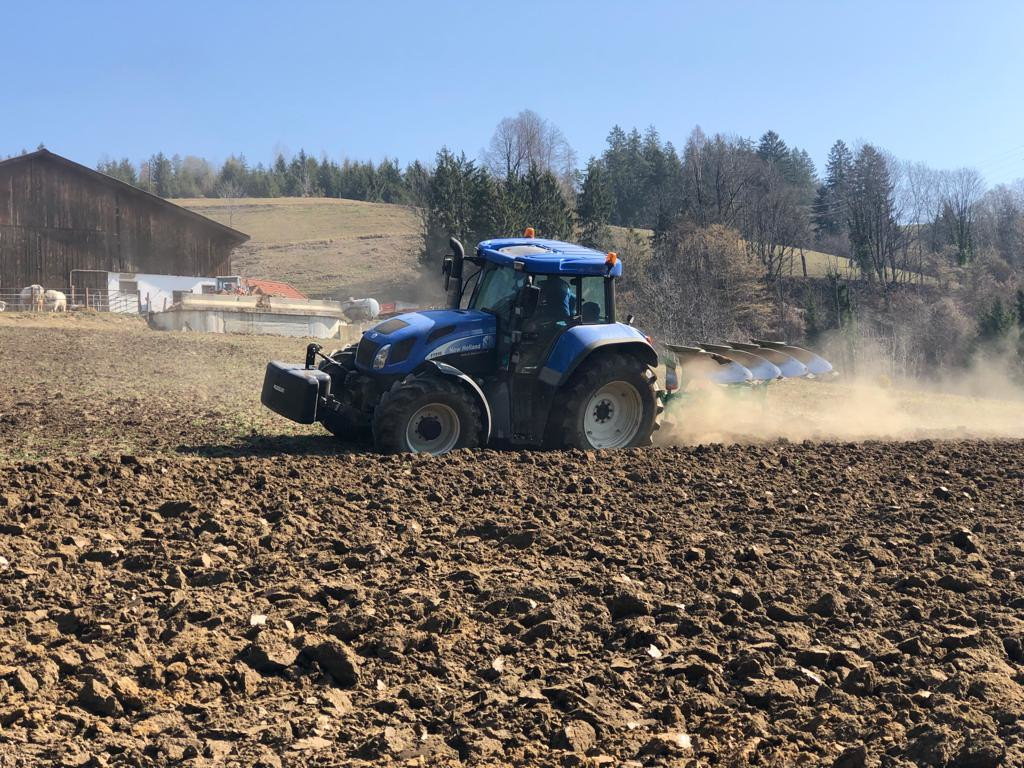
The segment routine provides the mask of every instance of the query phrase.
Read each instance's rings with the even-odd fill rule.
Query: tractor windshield
[[[469,304],[470,308],[486,311],[502,317],[508,316],[519,292],[525,281],[526,275],[513,269],[492,264],[487,264],[471,299]]]

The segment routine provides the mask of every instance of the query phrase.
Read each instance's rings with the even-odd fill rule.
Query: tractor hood
[[[444,358],[451,361],[459,356],[486,353],[494,350],[496,339],[496,318],[491,314],[477,310],[429,310],[403,314],[387,319],[364,332],[356,353],[356,366],[361,370],[380,375],[402,375],[410,373],[426,361]]]

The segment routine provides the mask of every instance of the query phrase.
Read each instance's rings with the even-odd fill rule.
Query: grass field
[[[179,199],[174,202],[250,235],[251,240],[233,253],[234,272],[250,277],[286,280],[310,296],[325,297],[372,296],[385,301],[392,299],[416,300],[418,289],[417,255],[420,246],[418,218],[414,210],[406,206],[324,198],[276,198],[272,199]]]

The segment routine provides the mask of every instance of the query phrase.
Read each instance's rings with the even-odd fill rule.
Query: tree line
[[[138,166],[125,159],[101,162],[101,171],[165,197],[241,197],[320,196],[411,205],[422,221],[422,263],[434,265],[452,234],[469,243],[534,227],[541,237],[572,238],[602,250],[631,249],[649,260],[633,270],[624,287],[644,293],[643,311],[652,327],[677,327],[673,335],[723,336],[732,333],[775,333],[794,338],[841,327],[873,293],[881,297],[882,308],[872,321],[878,334],[892,337],[912,326],[911,312],[929,319],[915,333],[926,335],[940,328],[953,342],[932,339],[933,359],[974,340],[1009,339],[1024,322],[1024,182],[988,188],[975,169],[939,170],[897,159],[879,146],[835,141],[820,174],[809,154],[770,129],[756,139],[693,129],[680,149],[654,129],[612,127],[603,150],[578,168],[576,155],[558,127],[529,110],[501,121],[479,158],[442,148],[430,162],[332,160],[301,151],[288,158],[280,153],[268,167],[234,155],[217,168],[202,158],[154,155]],[[829,274],[830,302],[794,285],[792,276],[804,273],[806,250],[848,258],[854,269]],[[911,311],[907,296],[941,296]]]
[[[216,198],[329,197],[389,203],[405,202],[405,173],[396,160],[386,158],[380,162],[344,160],[340,162],[324,157],[318,159],[301,150],[289,160],[279,153],[271,165],[250,164],[243,155],[231,155],[218,169],[201,157],[173,155],[169,157],[160,151],[136,166],[128,159],[101,161],[96,168],[101,172],[164,198]]]
[[[831,148],[822,179],[806,150],[790,148],[776,132],[768,130],[757,140],[720,134],[709,137],[696,127],[680,153],[670,142],[662,142],[656,130],[625,132],[616,126],[609,135],[605,152],[589,161],[582,178],[577,209],[583,231],[591,241],[599,242],[607,225],[653,229],[656,238],[669,231],[681,217],[700,227],[719,225],[739,230],[764,268],[766,280],[779,276],[781,267],[800,247],[852,258],[866,278],[884,285],[910,280],[923,273],[934,274],[942,262],[963,266],[987,249],[994,249],[1001,258],[1018,267],[1024,266],[1024,186],[987,188],[976,169],[934,170],[921,163],[901,162],[873,144],[864,144],[854,149],[840,139]]]
[[[529,110],[501,121],[479,161],[443,148],[429,164],[416,161],[403,167],[391,157],[378,162],[316,157],[302,150],[288,159],[280,153],[268,167],[234,154],[217,168],[204,158],[157,153],[138,165],[127,159],[100,161],[98,170],[163,197],[242,197],[317,196],[413,205],[424,209],[425,226],[451,226],[468,238],[514,232],[525,219],[550,236],[575,236],[595,247],[608,247],[610,226],[650,230],[658,242],[682,220],[700,227],[719,225],[738,231],[769,282],[780,277],[803,247],[853,259],[863,278],[885,286],[937,274],[943,264],[965,265],[982,252],[993,251],[1018,269],[1024,264],[1024,186],[987,188],[976,169],[936,170],[919,163],[901,162],[871,143],[852,148],[841,139],[832,146],[821,178],[809,154],[769,129],[757,140],[718,133],[709,137],[697,126],[679,151],[652,127],[643,132],[612,127],[604,151],[577,170],[575,154],[558,128]],[[562,199],[549,195],[557,188]]]

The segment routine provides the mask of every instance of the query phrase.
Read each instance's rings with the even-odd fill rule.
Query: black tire
[[[599,448],[625,448],[652,445],[653,434],[660,426],[660,416],[664,409],[658,394],[656,375],[652,369],[632,355],[625,353],[608,353],[584,362],[557,397],[549,424],[547,443],[552,446],[588,450]],[[630,385],[638,398],[640,411],[639,424],[635,433],[621,444],[595,445],[585,428],[585,418],[592,399],[606,386],[620,383]]]
[[[441,453],[460,448],[478,448],[482,441],[482,420],[480,408],[475,398],[457,381],[440,376],[422,375],[396,382],[381,398],[375,409],[373,419],[373,437],[376,449],[384,453],[415,452]],[[457,433],[445,424],[449,417],[454,417]],[[409,434],[421,442],[419,447],[410,441]],[[413,418],[419,418],[418,424],[412,424]],[[441,430],[435,438],[434,430]],[[430,449],[432,443],[438,450]]]
[[[372,442],[372,433],[368,425],[361,421],[353,418],[345,412],[326,411],[319,416],[320,423],[340,442],[362,445],[367,445]]]

